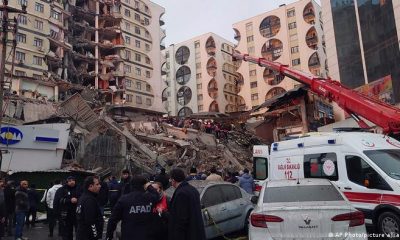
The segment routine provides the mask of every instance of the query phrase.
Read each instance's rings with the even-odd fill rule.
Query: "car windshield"
[[[295,186],[275,187],[267,188],[264,194],[263,203],[289,202],[298,202],[321,201],[340,201],[344,200],[341,194],[337,191],[335,187],[331,185],[309,185],[305,186]]]
[[[381,169],[388,175],[392,178],[399,180],[400,180],[400,149],[385,149],[383,150],[368,150],[364,151],[364,154],[370,159]]]

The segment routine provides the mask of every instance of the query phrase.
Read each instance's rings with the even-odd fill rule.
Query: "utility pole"
[[[8,6],[8,0],[3,0],[3,5],[0,6],[0,10],[2,13],[1,36],[1,43],[2,47],[1,47],[0,70],[0,124],[0,132],[3,119],[3,109],[4,89],[5,67],[6,62],[7,46],[7,42],[8,32],[14,32],[16,35],[17,29],[17,23],[14,17],[14,25],[9,25],[9,20],[8,13],[14,13],[25,14],[27,13],[26,9],[26,5],[22,5],[22,10],[14,8]],[[0,148],[0,167],[1,169],[2,158],[3,154]],[[14,43],[13,47],[15,48],[16,39],[14,39]],[[12,78],[13,72],[10,73]],[[13,61],[12,65],[15,63]],[[13,50],[15,53],[15,49]],[[14,56],[13,59],[14,61]]]
[[[13,32],[14,32],[14,28],[17,26],[9,25],[9,19],[8,14],[11,13],[16,13],[25,14],[27,13],[26,9],[26,5],[22,5],[22,10],[14,8],[8,6],[8,0],[3,0],[3,4],[4,5],[0,6],[0,10],[2,13],[1,44],[2,46],[0,62],[0,112],[1,110],[0,117],[0,130],[3,118],[3,109],[4,89],[5,67],[6,62],[7,46],[7,40],[8,32],[12,31]],[[13,74],[11,71],[11,78]]]

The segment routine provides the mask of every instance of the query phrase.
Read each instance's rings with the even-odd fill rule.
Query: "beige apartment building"
[[[252,56],[264,58],[271,61],[276,61],[302,71],[323,77],[328,77],[328,70],[326,61],[325,44],[323,33],[323,29],[321,7],[313,0],[301,0],[288,5],[282,5],[278,8],[273,10],[239,22],[234,24],[235,38],[238,41],[235,50],[241,53],[247,53]],[[248,62],[241,62],[238,70],[239,78],[244,79],[239,94],[244,100],[245,104],[244,109],[249,110],[260,105],[265,101],[279,94],[286,92],[300,83],[276,74],[270,70]]]
[[[40,0],[33,1],[19,0],[9,5],[18,8],[26,4],[28,14],[17,16],[19,24],[16,38],[18,43],[15,56],[14,69],[12,80],[12,91],[29,98],[43,98],[56,101],[62,100],[74,93],[82,91],[85,87],[91,89],[97,89],[106,104],[134,107],[160,112],[162,111],[161,93],[163,89],[161,77],[161,49],[165,47],[162,42],[165,37],[165,30],[160,28],[164,23],[161,17],[165,12],[164,8],[155,4],[148,0],[71,0],[67,1],[57,0],[46,1]],[[11,70],[11,58],[7,58],[7,71]],[[10,33],[9,38],[13,40],[14,36]],[[11,56],[9,47],[7,56]]]
[[[162,68],[163,80],[167,85],[162,94],[162,99],[165,110],[172,116],[188,116],[193,113],[204,112],[216,112],[227,113],[237,111],[240,104],[240,100],[237,94],[239,90],[238,80],[236,72],[237,68],[230,55],[233,51],[233,44],[219,36],[213,33],[207,33],[181,43],[170,45],[167,49],[163,51],[166,61]]]

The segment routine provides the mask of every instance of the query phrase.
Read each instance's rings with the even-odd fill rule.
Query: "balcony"
[[[314,24],[315,22],[315,13],[314,8],[312,2],[309,2],[305,7],[303,11],[303,19],[309,24]]]
[[[166,43],[160,43],[160,48],[161,50],[165,50],[166,49],[165,44]]]
[[[159,21],[160,26],[166,25],[165,24],[165,22],[161,17]]]

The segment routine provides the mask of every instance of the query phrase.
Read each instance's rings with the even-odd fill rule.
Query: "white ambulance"
[[[380,233],[395,233],[400,234],[400,142],[390,137],[378,134],[361,132],[341,132],[339,133],[320,133],[312,136],[285,141],[273,143],[269,155],[267,146],[254,146],[253,164],[257,190],[261,189],[262,184],[267,180],[307,178],[325,178],[331,180],[345,195],[351,201],[355,207],[363,212],[367,223],[375,225]]]

